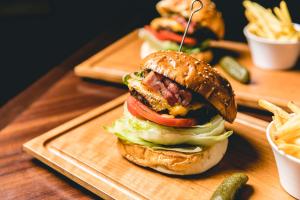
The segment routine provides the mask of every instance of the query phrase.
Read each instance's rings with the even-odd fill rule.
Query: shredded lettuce
[[[228,138],[232,133],[232,131],[225,131],[224,120],[218,115],[213,118],[210,122],[205,124],[196,126],[189,128],[176,128],[159,125],[154,123],[147,120],[142,120],[135,117],[128,112],[126,104],[125,103],[124,109],[124,113],[122,117],[115,121],[113,125],[107,128],[108,131],[116,135],[121,139],[137,144],[144,145],[149,147],[162,146],[167,147],[171,145],[178,145],[185,144],[194,146],[205,147],[213,145]]]
[[[178,145],[168,146],[155,144],[144,140],[140,138],[136,135],[131,133],[125,132],[113,132],[117,137],[127,142],[142,145],[151,148],[155,150],[160,150],[173,151],[185,153],[198,153],[202,151],[203,151],[204,148],[197,146],[188,145],[182,146]],[[112,132],[111,127],[107,127],[106,129],[110,132]]]
[[[202,147],[196,146],[188,145],[190,146],[167,146],[155,144],[144,140],[140,138],[135,134],[123,130],[118,132],[117,131],[114,127],[116,122],[111,126],[109,127],[105,127],[106,130],[113,133],[119,138],[122,140],[127,141],[127,142],[141,145],[152,148],[152,149],[156,150],[160,150],[173,151],[185,153],[198,153],[202,151],[203,149]]]
[[[153,48],[163,50],[172,50],[176,51],[179,49],[179,45],[175,42],[169,41],[162,41],[158,39],[146,30],[142,28],[142,29],[139,30],[139,37],[144,40],[148,42]],[[208,44],[210,44],[206,41],[204,41],[200,46],[196,47],[190,47],[184,46],[182,47],[182,51],[190,54],[193,53],[198,53],[204,51],[208,48]]]

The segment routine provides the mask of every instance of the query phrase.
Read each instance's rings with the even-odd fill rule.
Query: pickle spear
[[[242,173],[236,173],[232,175],[224,180],[218,187],[212,196],[210,200],[234,200],[235,195],[239,188],[240,188],[244,185],[245,185],[248,180],[248,176],[246,174]]]
[[[247,84],[250,82],[250,74],[248,70],[243,66],[238,63],[234,58],[229,56],[226,56],[221,59],[219,65],[220,63],[221,68],[232,77],[238,81],[242,83]]]

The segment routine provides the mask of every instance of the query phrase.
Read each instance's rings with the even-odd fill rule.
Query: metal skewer
[[[177,51],[181,52],[183,43],[185,38],[191,22],[191,20],[194,14],[202,9],[203,7],[204,6],[202,1],[200,0],[193,0],[191,6],[191,13],[187,24],[182,38],[181,43],[179,47],[179,50]],[[194,5],[196,2],[200,3],[200,7],[194,10]]]

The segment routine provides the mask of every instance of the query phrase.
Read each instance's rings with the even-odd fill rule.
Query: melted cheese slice
[[[170,115],[176,116],[180,115],[181,116],[185,116],[189,111],[194,110],[200,109],[200,108],[204,105],[198,102],[197,102],[193,104],[188,106],[189,107],[185,107],[181,105],[176,105],[169,108],[168,108]]]
[[[169,28],[171,29],[175,32],[184,32],[185,27],[184,27],[179,23],[175,20],[171,18],[155,18],[150,24],[151,27],[156,30],[160,28],[161,27],[165,28]]]
[[[175,116],[185,116],[189,111],[194,110],[200,109],[204,104],[199,102],[195,102],[185,107],[181,105],[177,105],[173,106],[169,105],[167,101],[163,98],[161,94],[152,92],[148,90],[146,86],[142,84],[140,80],[137,80],[132,78],[128,80],[128,86],[130,90],[135,90],[145,98],[152,107],[153,109],[157,111],[168,110],[170,115]]]

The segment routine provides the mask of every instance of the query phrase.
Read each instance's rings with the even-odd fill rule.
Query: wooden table
[[[21,149],[23,143],[91,109],[111,100],[127,91],[125,87],[118,85],[97,81],[83,80],[75,76],[72,70],[73,66],[79,63],[101,49],[115,38],[103,36],[99,36],[60,65],[54,68],[43,77],[15,98],[10,101],[0,109],[0,187],[0,199],[72,199],[76,198],[85,199],[94,199],[98,197],[86,190],[25,153]],[[240,111],[266,120],[270,120],[270,116],[263,112],[246,108],[240,108]]]

